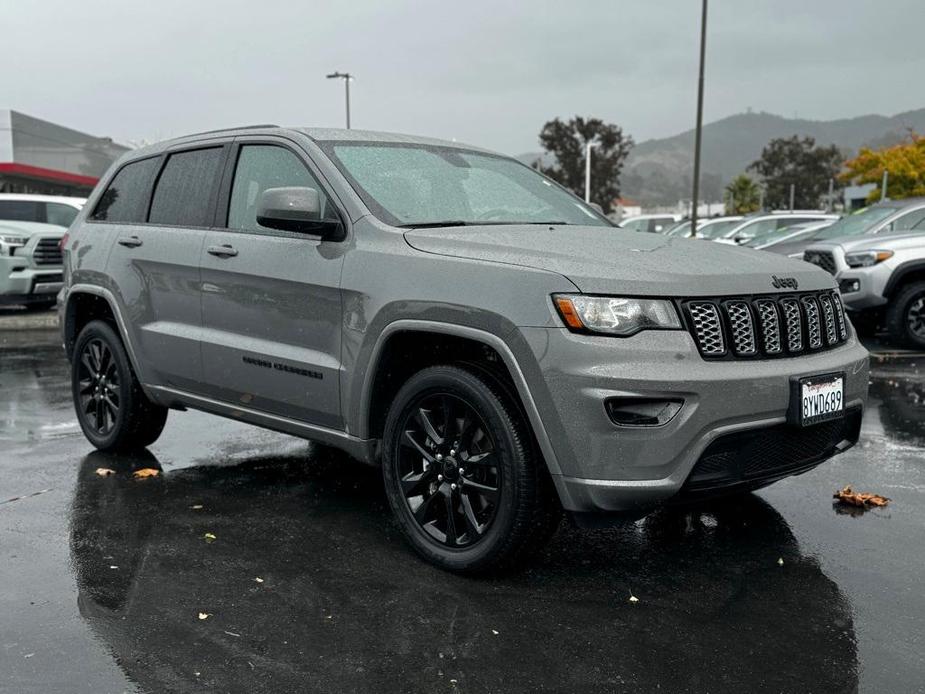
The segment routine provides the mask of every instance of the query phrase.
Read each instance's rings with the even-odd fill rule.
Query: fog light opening
[[[620,426],[645,427],[663,426],[672,420],[680,410],[684,401],[680,399],[672,399],[633,397],[616,397],[605,400],[605,407],[612,422]]]

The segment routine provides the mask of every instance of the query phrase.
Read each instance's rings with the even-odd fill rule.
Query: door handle
[[[128,248],[133,248],[142,246],[143,242],[138,236],[130,236],[128,237],[122,237],[118,239],[118,244]]]
[[[226,244],[213,246],[208,247],[207,252],[212,255],[217,257],[224,258],[237,256],[238,251],[230,245]]]

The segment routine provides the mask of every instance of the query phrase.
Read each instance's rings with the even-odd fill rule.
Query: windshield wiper
[[[425,228],[448,227],[470,226],[479,225],[481,223],[462,221],[464,220],[443,220],[445,221],[424,222],[400,224],[396,226],[399,228]]]

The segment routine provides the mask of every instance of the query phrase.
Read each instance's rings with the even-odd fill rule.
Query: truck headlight
[[[554,295],[554,302],[564,322],[569,329],[578,332],[589,332],[620,336],[629,336],[646,329],[681,329],[681,324],[676,309],[670,301],[659,299],[643,299],[584,295],[578,294]]]
[[[3,234],[0,234],[0,255],[13,255],[13,249],[25,246],[29,237],[16,236]]]
[[[892,257],[895,252],[887,250],[873,250],[869,251],[863,251],[848,253],[844,256],[848,266],[853,268],[873,266]]]

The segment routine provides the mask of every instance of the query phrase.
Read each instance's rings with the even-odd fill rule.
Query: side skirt
[[[362,462],[373,465],[378,465],[378,439],[361,439],[350,435],[345,432],[309,424],[304,422],[265,412],[193,394],[182,390],[161,386],[148,386],[148,389],[162,405],[175,408],[179,406],[199,410],[305,439],[316,441],[339,449]]]

